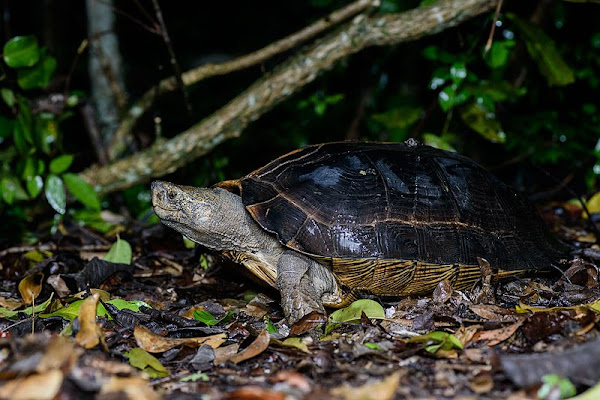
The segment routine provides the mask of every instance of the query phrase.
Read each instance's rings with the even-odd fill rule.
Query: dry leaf
[[[256,356],[266,350],[269,344],[270,340],[270,336],[266,329],[264,329],[251,344],[240,352],[230,358],[230,360],[236,364],[240,362],[251,358]]]
[[[22,306],[23,302],[17,299],[11,298],[0,297],[0,306],[5,308],[10,311],[12,311]]]
[[[455,337],[462,343],[463,347],[463,348],[471,341],[473,337],[481,327],[481,325],[474,325],[467,327],[461,326],[454,334]]]
[[[477,332],[475,336],[473,337],[473,341],[487,341],[487,346],[494,346],[504,341],[513,335],[519,327],[523,324],[524,320],[522,319],[515,323],[498,329]]]
[[[359,387],[354,387],[345,385],[332,389],[330,393],[334,396],[341,397],[346,400],[391,400],[393,397],[399,385],[401,377],[405,374],[405,371],[397,371],[386,378],[380,381],[373,383],[369,383]]]
[[[44,274],[40,272],[36,272],[29,275],[22,279],[18,285],[18,289],[23,299],[26,304],[32,304],[35,299],[40,294],[42,287],[42,283],[44,278]]]
[[[213,365],[218,365],[223,363],[231,359],[235,355],[236,355],[239,349],[239,344],[235,343],[227,346],[221,347],[214,349],[215,358],[213,361]]]
[[[187,338],[169,338],[160,336],[153,333],[147,328],[141,325],[137,325],[134,330],[134,336],[139,347],[151,353],[156,353],[163,352],[175,347],[183,345],[191,347],[198,347],[202,345],[209,345],[214,349],[218,347],[227,340],[227,335],[224,333],[216,334],[211,336]]]
[[[304,375],[298,372],[291,370],[282,370],[277,373],[273,378],[273,382],[284,382],[291,387],[299,388],[302,392],[307,393],[311,391],[311,384],[309,379]]]
[[[96,320],[96,312],[98,303],[100,296],[98,293],[94,293],[83,301],[79,310],[78,317],[80,328],[75,337],[75,341],[81,346],[87,349],[91,349],[101,343],[104,345],[104,334],[100,326]]]
[[[49,285],[50,284],[59,298],[63,298],[68,296],[72,292],[68,287],[63,279],[58,275],[50,275],[46,281]]]
[[[120,396],[115,398],[127,400],[158,400],[162,397],[154,391],[148,381],[141,378],[133,377],[127,378],[111,377],[102,387],[99,394],[115,394],[119,392]]]
[[[511,309],[506,309],[496,305],[486,304],[471,304],[469,307],[475,314],[482,318],[489,320],[500,320],[498,321],[516,320],[518,317],[515,316],[515,311]]]
[[[492,390],[494,386],[494,382],[490,372],[484,371],[474,376],[470,381],[469,386],[473,392],[479,394],[483,394],[488,392]]]
[[[449,279],[445,279],[440,281],[434,290],[433,295],[433,301],[441,305],[451,298],[453,292],[453,288],[452,284]]]
[[[286,397],[284,393],[270,390],[262,388],[258,386],[247,386],[235,390],[227,394],[225,398],[227,399],[236,400],[284,400]]]
[[[0,398],[14,400],[52,400],[58,393],[63,381],[63,375],[62,371],[55,369],[43,373],[30,375],[23,378],[19,378],[9,381],[0,388]]]
[[[58,369],[65,371],[70,370],[71,366],[75,363],[79,356],[79,352],[75,348],[72,341],[63,336],[58,335],[52,337],[48,345],[42,358],[36,367],[36,371],[42,373],[49,370]]]

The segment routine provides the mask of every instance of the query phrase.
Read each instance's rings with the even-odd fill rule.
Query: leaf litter
[[[125,398],[305,399],[310,398],[366,399],[417,398],[535,398],[540,393],[550,396],[572,384],[581,399],[598,388],[599,326],[600,316],[597,260],[576,256],[562,277],[528,277],[500,284],[489,279],[488,261],[479,260],[484,279],[473,291],[457,292],[448,279],[440,282],[432,296],[397,299],[361,299],[343,310],[331,311],[326,327],[294,337],[281,312],[277,293],[253,282],[240,268],[200,248],[187,248],[181,237],[159,225],[121,229],[121,238],[101,237],[85,228],[64,224],[61,241],[80,244],[82,249],[53,247],[53,252],[5,253],[0,261],[5,268],[0,304],[0,398],[80,398],[84,393]],[[586,237],[585,227],[561,226],[566,238],[577,245],[577,239]],[[36,298],[34,310],[29,299],[20,297],[16,276],[33,276],[23,291]],[[91,248],[111,250],[90,260],[81,258]],[[581,246],[592,250],[597,246],[583,240]]]

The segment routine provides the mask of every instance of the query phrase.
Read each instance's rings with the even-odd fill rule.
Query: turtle
[[[448,279],[456,290],[472,288],[481,277],[481,258],[489,262],[495,279],[504,279],[555,267],[565,255],[566,246],[553,237],[532,204],[473,160],[459,154],[420,144],[414,140],[402,143],[356,142],[334,142],[307,146],[284,155],[239,179],[221,182],[210,188],[183,186],[156,180],[151,185],[153,209],[163,223],[196,242],[244,266],[260,279],[280,291],[282,309],[294,333],[303,333],[325,320],[325,307],[341,308],[364,296],[393,297],[430,294],[440,282]]]

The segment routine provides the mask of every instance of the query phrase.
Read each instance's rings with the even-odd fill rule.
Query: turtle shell
[[[309,146],[287,154],[246,176],[238,182],[244,204],[255,220],[266,230],[275,234],[280,242],[286,246],[317,258],[333,260],[335,274],[346,276],[343,280],[347,285],[385,294],[401,294],[423,292],[433,289],[439,280],[450,277],[464,287],[479,277],[478,257],[487,260],[493,269],[509,274],[529,270],[546,269],[564,254],[564,246],[551,236],[540,217],[530,203],[475,162],[461,155],[422,145],[395,143],[340,142]],[[385,289],[373,290],[373,280],[386,280]],[[417,280],[415,276],[420,274],[420,286],[407,290],[408,282]]]

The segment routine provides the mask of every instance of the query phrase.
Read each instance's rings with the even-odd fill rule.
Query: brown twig
[[[170,62],[173,68],[174,74],[178,89],[182,92],[186,109],[189,117],[192,115],[192,110],[187,91],[183,82],[181,68],[177,60],[174,50],[163,16],[162,11],[157,0],[152,0],[156,15],[160,28],[160,33],[169,53],[170,58]]]
[[[341,9],[336,11],[295,33],[256,51],[232,60],[221,63],[203,65],[183,73],[182,78],[184,85],[190,86],[210,77],[226,74],[260,64],[274,56],[291,49],[312,38],[339,23],[361,12],[370,7],[378,5],[379,0],[358,0]],[[130,139],[131,132],[140,117],[153,105],[158,96],[176,89],[177,85],[174,77],[170,77],[163,80],[156,86],[150,89],[131,107],[119,126],[109,147],[109,156],[111,160],[116,159],[125,150]]]
[[[491,48],[495,31],[496,24],[498,20],[499,14],[502,6],[503,0],[499,0],[497,4],[492,23],[489,36],[485,46],[484,53],[487,54]]]
[[[289,59],[268,75],[264,76],[226,105],[205,119],[170,140],[159,142],[141,152],[103,167],[94,166],[82,172],[81,176],[87,181],[97,186],[102,193],[122,189],[157,176],[165,175],[206,153],[227,139],[237,137],[247,125],[315,79],[320,73],[329,69],[338,61],[367,47],[389,45],[418,39],[424,36],[438,33],[489,10],[496,5],[496,0],[448,0],[402,13],[368,17],[359,17]]]

